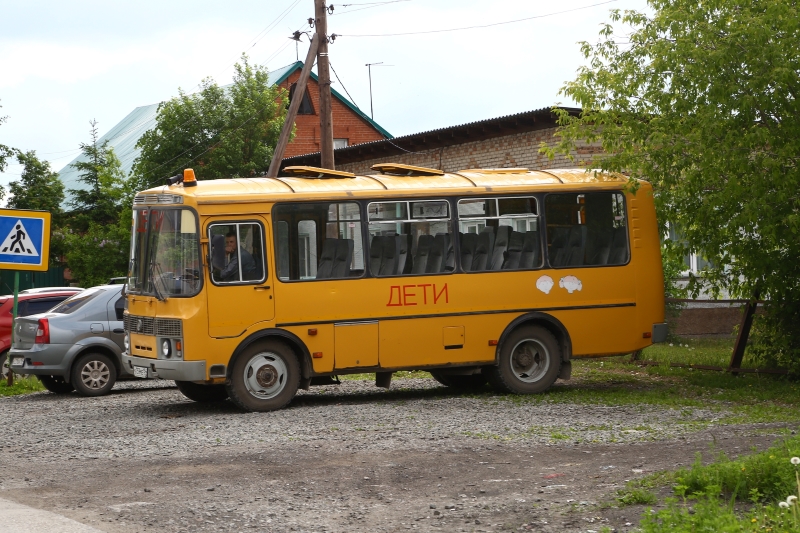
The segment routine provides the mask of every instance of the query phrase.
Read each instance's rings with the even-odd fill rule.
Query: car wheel
[[[74,387],[71,383],[67,383],[63,376],[46,376],[42,375],[37,377],[44,387],[49,391],[56,394],[66,394],[73,391]]]
[[[482,373],[466,375],[449,375],[440,371],[432,370],[430,372],[433,378],[444,386],[460,389],[474,389],[479,388],[486,384],[489,379]]]
[[[196,402],[202,403],[219,402],[228,399],[228,394],[225,385],[204,385],[186,381],[176,381],[175,382],[180,392],[187,398]]]
[[[226,384],[229,397],[238,406],[247,411],[272,411],[282,408],[292,400],[299,386],[300,374],[300,365],[293,351],[284,344],[277,341],[266,341],[247,348],[236,360],[233,365],[230,378]]]
[[[71,382],[78,393],[84,396],[99,396],[108,394],[116,382],[117,376],[117,372],[116,367],[108,356],[100,353],[90,353],[81,356],[73,363]]]
[[[531,394],[545,391],[555,382],[559,375],[561,363],[561,352],[558,342],[548,330],[540,326],[525,326],[514,330],[503,343],[498,366],[488,368],[488,380],[495,390],[520,394]]]

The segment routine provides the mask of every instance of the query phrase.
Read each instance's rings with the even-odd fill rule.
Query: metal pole
[[[371,74],[371,64],[367,64],[368,68],[369,81],[370,101],[370,105],[371,117],[374,121],[374,116],[372,95]]]
[[[15,271],[14,280],[14,290],[13,295],[14,297],[12,313],[11,332],[11,348],[14,344],[15,320],[17,316],[18,306],[19,280],[19,271]],[[7,386],[10,387],[14,385],[13,371],[11,370],[10,359],[10,349],[9,351],[8,357],[9,359],[9,368],[7,376]]]

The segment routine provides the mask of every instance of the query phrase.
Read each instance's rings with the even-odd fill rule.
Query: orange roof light
[[[183,183],[184,187],[193,187],[197,185],[195,174],[193,169],[184,169],[183,176]]]

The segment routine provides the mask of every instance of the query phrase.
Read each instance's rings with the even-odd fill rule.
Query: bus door
[[[250,325],[274,318],[274,306],[272,282],[266,259],[266,244],[265,237],[268,233],[268,223],[264,218],[250,216],[212,220],[205,227],[208,246],[209,281],[207,285],[208,326],[210,337],[235,337],[241,335]]]

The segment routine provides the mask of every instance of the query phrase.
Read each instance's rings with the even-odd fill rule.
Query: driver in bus
[[[242,247],[237,245],[237,237],[235,231],[230,231],[225,238],[226,265],[220,273],[220,280],[224,282],[241,281],[239,278],[239,262],[241,260],[243,280],[253,279],[256,273],[256,264],[252,255]]]

